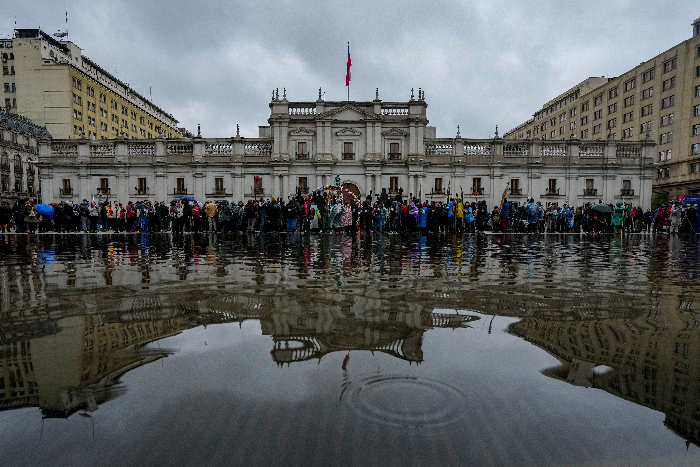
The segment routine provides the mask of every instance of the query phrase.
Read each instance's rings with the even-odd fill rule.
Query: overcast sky
[[[423,88],[428,106],[428,117],[440,137],[454,137],[458,124],[463,137],[482,138],[491,137],[497,124],[501,134],[529,118],[545,102],[590,76],[615,76],[691,37],[691,23],[700,16],[700,4],[696,1],[611,1],[567,2],[549,0],[525,1],[359,1],[267,1],[263,0],[205,1],[171,0],[167,2],[120,0],[102,1],[0,0],[0,37],[11,36],[16,16],[17,28],[40,28],[49,33],[65,28],[65,8],[67,4],[69,39],[84,49],[84,54],[147,97],[151,88],[154,103],[176,117],[182,125],[195,133],[199,122],[204,137],[231,137],[240,123],[242,136],[257,137],[257,125],[266,125],[272,88],[286,89],[289,101],[315,101],[322,86],[325,100],[346,100],[345,74],[348,40],[352,57],[351,100],[373,100],[376,86],[383,101],[407,101],[412,88]]]

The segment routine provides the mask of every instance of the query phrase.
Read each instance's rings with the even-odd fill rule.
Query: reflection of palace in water
[[[689,310],[691,303],[681,301],[680,308],[663,312],[655,310],[634,318],[618,318],[586,321],[554,320],[529,317],[510,325],[510,332],[545,350],[561,362],[560,366],[542,371],[545,375],[574,385],[601,389],[616,396],[664,413],[666,426],[687,441],[700,446],[700,368],[697,363],[697,357],[700,353],[700,314]]]
[[[125,389],[118,384],[119,377],[130,370],[169,355],[173,350],[145,347],[148,343],[200,325],[258,320],[263,335],[271,335],[273,340],[272,359],[280,365],[318,358],[335,351],[363,350],[382,352],[410,362],[423,362],[422,340],[425,330],[441,327],[458,328],[478,318],[472,315],[440,314],[425,311],[420,304],[403,304],[338,292],[316,292],[312,300],[306,292],[265,295],[249,294],[224,294],[210,291],[197,294],[190,290],[164,288],[158,293],[135,295],[126,291],[98,290],[91,294],[57,293],[43,313],[20,313],[3,320],[0,337],[0,409],[23,407],[40,407],[44,417],[67,417],[79,410],[94,411],[102,403],[119,395]]]

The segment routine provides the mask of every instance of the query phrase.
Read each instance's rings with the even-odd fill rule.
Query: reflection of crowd
[[[225,201],[201,203],[191,199],[172,200],[168,206],[164,202],[130,201],[124,205],[116,201],[71,203],[63,201],[53,205],[53,215],[41,215],[30,202],[17,202],[13,208],[6,202],[0,203],[0,227],[4,231],[14,228],[18,232],[30,231],[83,232],[111,231],[116,232],[199,232],[203,231],[314,232],[444,232],[467,233],[488,231],[497,232],[624,232],[628,233],[665,232],[676,234],[700,232],[700,220],[697,207],[677,202],[646,210],[619,202],[614,206],[601,203],[577,207],[550,203],[546,206],[531,198],[525,204],[511,203],[505,198],[490,211],[485,201],[468,203],[457,197],[440,201],[405,200],[399,195],[391,198],[385,194],[373,200],[368,196],[363,202],[340,192],[317,190],[305,196],[297,195],[285,201],[274,198],[232,203]]]

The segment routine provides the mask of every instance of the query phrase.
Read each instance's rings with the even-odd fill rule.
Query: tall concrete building
[[[82,54],[82,49],[67,39],[59,41],[38,29],[16,29],[13,38],[0,40],[3,76],[2,102],[6,110],[25,116],[39,126],[45,126],[54,137],[65,139],[87,138],[92,139],[108,139],[122,136],[130,139],[163,137],[176,138],[181,136],[177,126],[177,120]]]
[[[615,78],[591,77],[544,104],[530,119],[505,134],[504,139],[529,139],[558,140],[574,138],[586,139],[643,140],[647,133],[658,144],[655,156],[656,167],[653,184],[655,192],[667,191],[674,197],[680,194],[700,193],[700,17],[692,23],[693,33],[691,38],[642,63]]]

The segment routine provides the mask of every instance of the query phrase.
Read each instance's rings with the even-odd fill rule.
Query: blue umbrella
[[[54,213],[54,209],[50,206],[46,204],[37,204],[35,207],[37,212],[42,215],[46,215],[48,216],[53,214]]]
[[[182,196],[180,199],[180,200],[195,201],[195,200],[196,199],[191,196]]]

